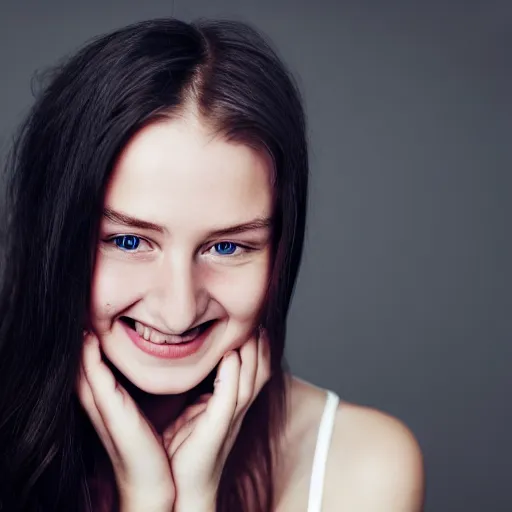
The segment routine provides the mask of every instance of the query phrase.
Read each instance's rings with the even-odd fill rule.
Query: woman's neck
[[[132,396],[156,431],[160,434],[170,425],[171,425],[182,412],[187,402],[187,394],[173,395],[153,395],[144,393],[139,390],[138,396]]]

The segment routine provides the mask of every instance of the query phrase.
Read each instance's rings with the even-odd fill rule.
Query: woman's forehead
[[[215,137],[197,121],[179,117],[148,125],[135,135],[122,152],[115,166],[106,193],[105,204],[108,208],[164,225],[187,223],[224,225],[249,221],[253,218],[270,216],[272,207],[271,160],[266,154],[245,144],[230,142],[220,137]]]

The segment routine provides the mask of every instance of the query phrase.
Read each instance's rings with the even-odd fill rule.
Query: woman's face
[[[208,375],[226,352],[240,346],[254,331],[266,292],[271,262],[271,222],[272,211],[271,162],[269,157],[245,145],[232,143],[212,135],[193,115],[182,118],[160,121],[143,128],[127,145],[116,164],[107,190],[100,230],[92,293],[92,322],[106,356],[131,382],[144,391],[157,394],[181,393],[192,389]]]

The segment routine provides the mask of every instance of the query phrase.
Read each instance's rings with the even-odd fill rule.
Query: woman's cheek
[[[143,289],[143,283],[148,281],[147,276],[147,269],[123,262],[110,259],[103,254],[98,257],[94,275],[92,292],[91,294],[92,302],[93,324],[109,322],[119,312],[125,309],[139,298]]]
[[[231,269],[223,275],[216,276],[216,279],[212,281],[209,292],[212,298],[219,302],[228,315],[230,320],[239,323],[245,323],[253,325],[260,310],[266,294],[268,277],[268,266],[263,261],[256,265],[249,265],[236,269]]]

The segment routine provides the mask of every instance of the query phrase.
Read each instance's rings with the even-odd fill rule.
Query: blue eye
[[[214,247],[218,254],[223,255],[231,255],[236,251],[237,247],[237,245],[231,242],[222,242],[215,244]]]
[[[128,251],[133,251],[137,249],[140,243],[140,238],[136,236],[132,235],[121,235],[113,238],[113,240],[117,247],[123,250]]]

